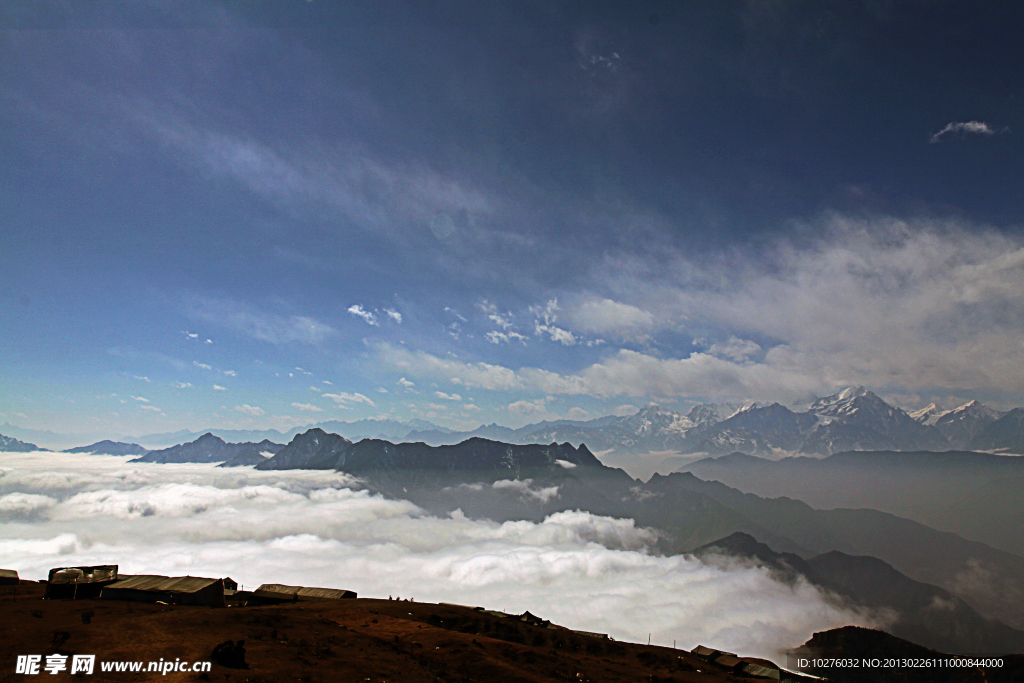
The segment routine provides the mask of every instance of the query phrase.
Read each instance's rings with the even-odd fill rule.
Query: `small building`
[[[708,660],[723,653],[720,651],[716,650],[700,645],[699,645],[690,652],[694,655],[704,660]]]
[[[534,626],[545,628],[550,627],[551,622],[543,619],[534,615],[528,611],[518,616],[518,620]]]
[[[745,663],[742,660],[733,654],[724,653],[714,658],[711,661],[718,665],[731,671],[735,671]]]
[[[224,580],[220,579],[187,576],[183,577],[171,577],[155,575],[136,575],[123,578],[104,587],[100,595],[101,599],[184,605],[219,607],[225,607]]]
[[[776,680],[780,680],[781,673],[779,667],[770,661],[746,657],[742,658],[743,664],[738,668],[738,672],[749,676]]]
[[[94,599],[98,597],[104,587],[118,580],[118,565],[99,565],[97,566],[67,567],[51,569],[48,575],[46,591],[44,595],[44,599]]]
[[[0,569],[0,586],[17,585],[20,583],[18,572],[14,570]]]
[[[275,598],[279,596],[288,600],[300,600],[317,599],[326,600],[353,599],[357,597],[357,593],[349,590],[313,587],[292,586],[280,584],[263,584],[253,593],[259,597]]]

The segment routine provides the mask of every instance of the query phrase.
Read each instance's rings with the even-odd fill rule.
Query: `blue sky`
[[[287,427],[326,419],[423,418],[451,427],[625,413],[652,400],[680,410],[696,402],[748,398],[792,401],[861,383],[908,407],[980,398],[1003,408],[1024,402],[1024,264],[1020,9],[960,2],[531,3],[413,2],[154,2],[44,2],[0,8],[0,206],[0,421],[53,431],[128,434],[212,427]]]

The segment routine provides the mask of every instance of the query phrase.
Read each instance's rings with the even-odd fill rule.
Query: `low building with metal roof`
[[[20,582],[18,572],[14,570],[0,569],[0,586],[11,585],[18,585]]]
[[[225,607],[223,579],[217,579],[187,576],[183,577],[171,577],[156,575],[136,575],[125,577],[103,588],[99,598],[103,599],[184,605],[195,605],[217,607]]]
[[[254,592],[258,595],[264,595],[270,597],[276,594],[291,599],[316,599],[335,600],[340,599],[353,599],[357,597],[357,593],[349,590],[314,587],[293,586],[280,584],[263,584]]]
[[[118,565],[98,565],[94,566],[60,567],[51,569],[48,575],[45,599],[93,599],[99,596],[104,587],[118,580]]]

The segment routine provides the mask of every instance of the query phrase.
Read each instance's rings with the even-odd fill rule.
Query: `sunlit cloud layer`
[[[0,566],[17,569],[25,577],[44,576],[51,567],[77,564],[118,563],[122,572],[230,576],[247,587],[269,582],[349,588],[366,597],[398,597],[464,603],[515,612],[529,610],[571,628],[610,633],[616,639],[653,642],[691,647],[699,643],[767,656],[805,641],[813,632],[850,623],[870,624],[869,618],[833,606],[810,584],[785,585],[772,580],[762,568],[709,566],[688,557],[658,557],[646,551],[656,536],[631,522],[571,511],[555,514],[540,523],[472,521],[457,513],[448,518],[431,517],[411,504],[370,495],[344,474],[317,471],[257,472],[248,468],[219,469],[211,465],[128,464],[126,457],[11,453],[4,457],[0,471]],[[510,480],[494,486],[545,499],[558,493]]]

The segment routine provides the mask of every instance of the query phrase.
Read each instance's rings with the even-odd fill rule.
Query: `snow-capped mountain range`
[[[852,387],[813,402],[805,411],[795,411],[779,403],[699,404],[684,414],[651,404],[632,415],[621,417],[608,416],[588,421],[548,421],[513,429],[492,424],[467,432],[412,431],[403,441],[423,441],[431,445],[450,445],[475,436],[515,443],[585,443],[593,452],[641,453],[669,451],[681,454],[696,453],[722,454],[738,451],[762,456],[785,452],[824,455],[851,450],[939,451],[974,448],[1015,452],[1024,445],[1024,435],[1008,425],[999,426],[1005,414],[973,401],[948,412],[932,407],[910,413],[891,405],[865,387]],[[1017,433],[1016,440],[1007,437]]]
[[[934,404],[911,413],[892,405],[864,387],[851,387],[795,410],[779,403],[766,404],[751,402],[696,405],[683,414],[651,403],[633,415],[602,417],[586,421],[560,420],[531,424],[515,429],[494,424],[481,426],[471,431],[456,432],[422,421],[364,420],[350,423],[333,421],[294,429],[287,433],[241,432],[210,430],[215,436],[232,441],[267,439],[279,444],[314,426],[354,442],[364,438],[381,438],[396,442],[423,442],[431,446],[454,445],[475,436],[511,444],[569,443],[575,446],[585,444],[595,453],[625,456],[661,453],[718,455],[735,452],[766,456],[796,453],[823,455],[852,450],[936,451],[955,450],[978,450],[1024,454],[1024,408],[1002,413],[974,400],[952,410],[940,410]],[[153,436],[153,440],[179,444],[196,439],[199,434],[186,432]],[[20,444],[11,438],[9,445],[0,439],[0,450],[18,450]],[[39,448],[26,443],[20,447],[31,451]]]

